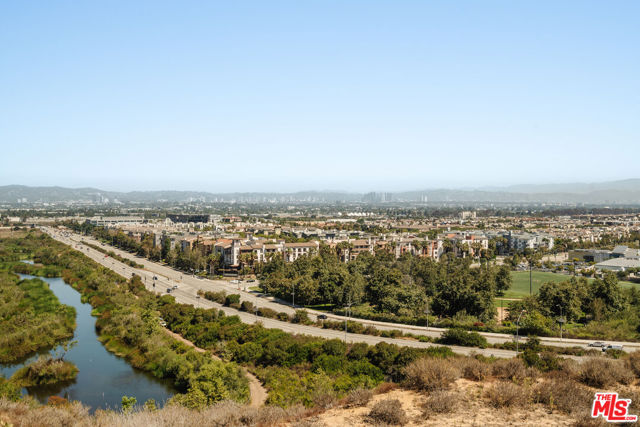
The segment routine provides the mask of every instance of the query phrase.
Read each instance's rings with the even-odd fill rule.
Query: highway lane
[[[403,346],[419,348],[439,347],[441,345],[430,343],[426,343],[415,340],[379,337],[368,335],[348,333],[341,331],[291,323],[262,317],[258,317],[251,313],[243,312],[216,303],[197,296],[199,280],[194,278],[195,283],[188,281],[180,282],[171,277],[167,277],[158,273],[132,267],[105,255],[98,251],[49,229],[44,229],[55,239],[73,247],[98,263],[127,278],[135,274],[139,275],[148,290],[164,294],[167,288],[177,285],[177,289],[171,292],[178,302],[204,308],[215,308],[224,311],[226,315],[237,315],[242,322],[249,324],[261,322],[264,327],[278,329],[295,334],[302,334],[330,339],[340,339],[350,343],[363,342],[372,345],[382,342]],[[495,349],[482,349],[469,347],[449,346],[455,353],[464,355],[479,354],[504,358],[509,358],[515,356],[515,352],[507,350]],[[155,290],[153,286],[153,276],[157,276]]]
[[[262,297],[245,290],[248,284],[244,282],[242,287],[223,280],[200,279],[168,267],[134,255],[125,251],[109,246],[103,246],[102,243],[90,237],[76,234],[66,229],[69,237],[64,237],[67,244],[75,244],[84,240],[94,245],[98,245],[113,251],[124,258],[132,260],[144,266],[151,276],[156,275],[163,278],[165,283],[172,285],[178,284],[179,288],[184,287],[189,290],[219,291],[240,294],[242,300],[251,301],[256,307],[264,307],[290,314],[295,312],[291,305],[275,299]],[[445,329],[393,323],[360,319],[350,318],[351,321],[356,321],[365,325],[371,325],[380,330],[399,330],[406,333],[429,336],[435,338],[440,337]],[[566,347],[578,346],[585,347],[594,340],[572,339],[562,339],[554,337],[539,337],[543,345]],[[485,332],[479,332],[486,338],[488,343],[496,344],[514,341],[514,335]],[[312,320],[316,320],[317,315],[324,314],[331,320],[342,321],[347,319],[343,316],[307,309]],[[612,341],[605,341],[609,344],[622,345],[626,351],[633,351],[640,350],[640,343]],[[50,235],[53,230],[47,229]],[[521,337],[522,342],[527,340]]]

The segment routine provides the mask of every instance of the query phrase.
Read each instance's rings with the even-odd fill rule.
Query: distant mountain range
[[[216,193],[189,191],[149,191],[115,192],[91,188],[35,187],[16,185],[0,186],[0,203],[7,204],[24,203],[28,204],[39,203],[118,203],[189,202],[199,201],[206,202],[241,202],[268,203],[307,202],[311,203],[334,202],[361,202],[375,203],[398,202],[414,202],[513,203],[552,203],[569,204],[573,203],[598,205],[615,204],[640,204],[640,178],[627,180],[596,183],[548,184],[542,185],[518,185],[503,187],[487,187],[461,190],[451,189],[433,189],[420,191],[367,193],[354,193],[334,191],[306,191],[291,193]]]

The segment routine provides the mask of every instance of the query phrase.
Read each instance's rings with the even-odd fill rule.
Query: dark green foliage
[[[226,295],[224,303],[225,306],[230,306],[233,304],[239,304],[240,302],[240,295],[238,294],[229,294],[231,295]]]
[[[207,291],[203,294],[205,299],[216,302],[220,304],[224,304],[225,303],[226,293],[222,291],[218,292],[215,292]]]
[[[406,255],[397,260],[389,252],[381,251],[373,255],[366,253],[360,254],[357,259],[346,264],[338,260],[336,252],[322,245],[317,256],[300,258],[292,263],[286,263],[278,256],[264,266],[261,283],[266,291],[284,299],[289,299],[295,287],[296,300],[304,304],[334,304],[338,310],[350,303],[368,303],[378,313],[383,313],[391,317],[414,317],[423,313],[429,297],[431,301],[431,314],[450,317],[462,311],[484,320],[490,320],[494,316],[493,297],[510,286],[511,277],[507,268],[487,266],[480,269],[470,269],[468,260],[447,257],[445,262],[435,262],[430,259]]]
[[[452,345],[456,345],[472,347],[486,348],[488,344],[486,338],[485,338],[476,332],[468,332],[460,328],[451,328],[444,332],[440,338],[436,341],[442,344]]]

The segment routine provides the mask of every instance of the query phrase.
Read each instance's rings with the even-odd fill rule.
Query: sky
[[[0,1],[0,184],[91,186],[107,190],[291,191],[306,190],[388,191],[571,182],[593,182],[640,177],[640,1],[402,1],[159,1]]]

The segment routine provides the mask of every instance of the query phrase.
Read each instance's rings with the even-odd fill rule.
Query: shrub
[[[619,360],[613,360],[602,358],[590,358],[582,362],[579,369],[578,376],[579,381],[587,385],[598,388],[608,387],[616,383],[629,384],[633,379],[633,375],[631,371],[625,368],[624,362]]]
[[[322,352],[328,355],[337,356],[341,356],[345,354],[347,348],[345,343],[338,339],[333,339],[325,341],[322,345]]]
[[[230,306],[233,304],[239,304],[240,302],[240,295],[238,294],[231,294],[225,296],[224,305],[226,306]]]
[[[500,381],[486,391],[486,395],[489,400],[489,403],[496,408],[510,407],[525,404],[527,397],[525,390],[520,386],[508,381]]]
[[[527,377],[527,370],[521,359],[511,358],[513,359],[502,359],[498,360],[493,364],[492,369],[493,375],[500,379],[515,381],[520,382]]]
[[[399,400],[395,399],[385,399],[375,404],[368,415],[368,419],[376,423],[382,423],[394,425],[403,425],[407,423],[408,419],[406,414]]]
[[[14,373],[12,379],[14,383],[23,387],[36,386],[52,384],[70,380],[76,377],[78,370],[73,363],[59,359],[55,359],[50,356],[40,356],[37,360],[23,367]]]
[[[277,319],[281,321],[290,322],[291,320],[291,318],[287,313],[283,312],[278,312],[276,316]]]
[[[436,340],[439,343],[449,345],[456,345],[473,347],[486,348],[488,344],[486,338],[485,338],[476,332],[468,332],[460,328],[451,328],[444,332],[440,338]]]
[[[426,416],[433,414],[451,413],[455,410],[459,403],[459,396],[457,393],[445,391],[437,391],[432,393],[422,407]]]
[[[460,360],[462,375],[465,378],[474,381],[482,381],[486,379],[491,372],[491,367],[486,363],[480,361],[474,358],[469,357]]]
[[[253,313],[254,311],[254,304],[248,301],[243,301],[240,305],[240,310],[246,312]]]
[[[308,312],[305,310],[296,310],[294,315],[291,321],[294,323],[303,324],[307,324],[311,323],[311,322],[308,316]]]
[[[270,318],[276,318],[278,313],[274,310],[269,308],[263,307],[262,307],[258,309],[258,315],[263,317]]]
[[[366,358],[368,350],[368,345],[364,343],[355,343],[351,345],[351,346],[348,352],[347,357],[351,360],[357,360]]]
[[[534,386],[532,394],[533,402],[547,405],[552,409],[556,408],[565,413],[578,413],[586,411],[590,406],[593,399],[593,393],[586,387],[568,378],[556,378],[556,379],[544,381]]]
[[[640,378],[640,351],[635,351],[631,353],[630,353],[626,360],[626,363],[628,367],[636,376]]]
[[[317,372],[322,371],[326,373],[331,374],[341,371],[344,365],[344,359],[338,356],[331,355],[327,354],[322,354],[313,361],[312,367],[312,371]]]
[[[0,398],[5,398],[11,401],[18,401],[21,397],[21,392],[20,388],[13,383],[5,379],[4,377],[0,376]]]
[[[344,403],[346,408],[359,407],[366,406],[369,402],[373,396],[372,390],[362,389],[355,389],[349,393],[345,399]]]
[[[410,364],[404,369],[405,381],[406,385],[411,388],[428,391],[442,390],[446,389],[459,377],[460,373],[458,369],[449,360],[443,359],[433,359],[423,358],[415,361]]]
[[[396,383],[386,382],[379,384],[374,390],[374,394],[384,394],[389,392],[397,388],[398,387]]]

